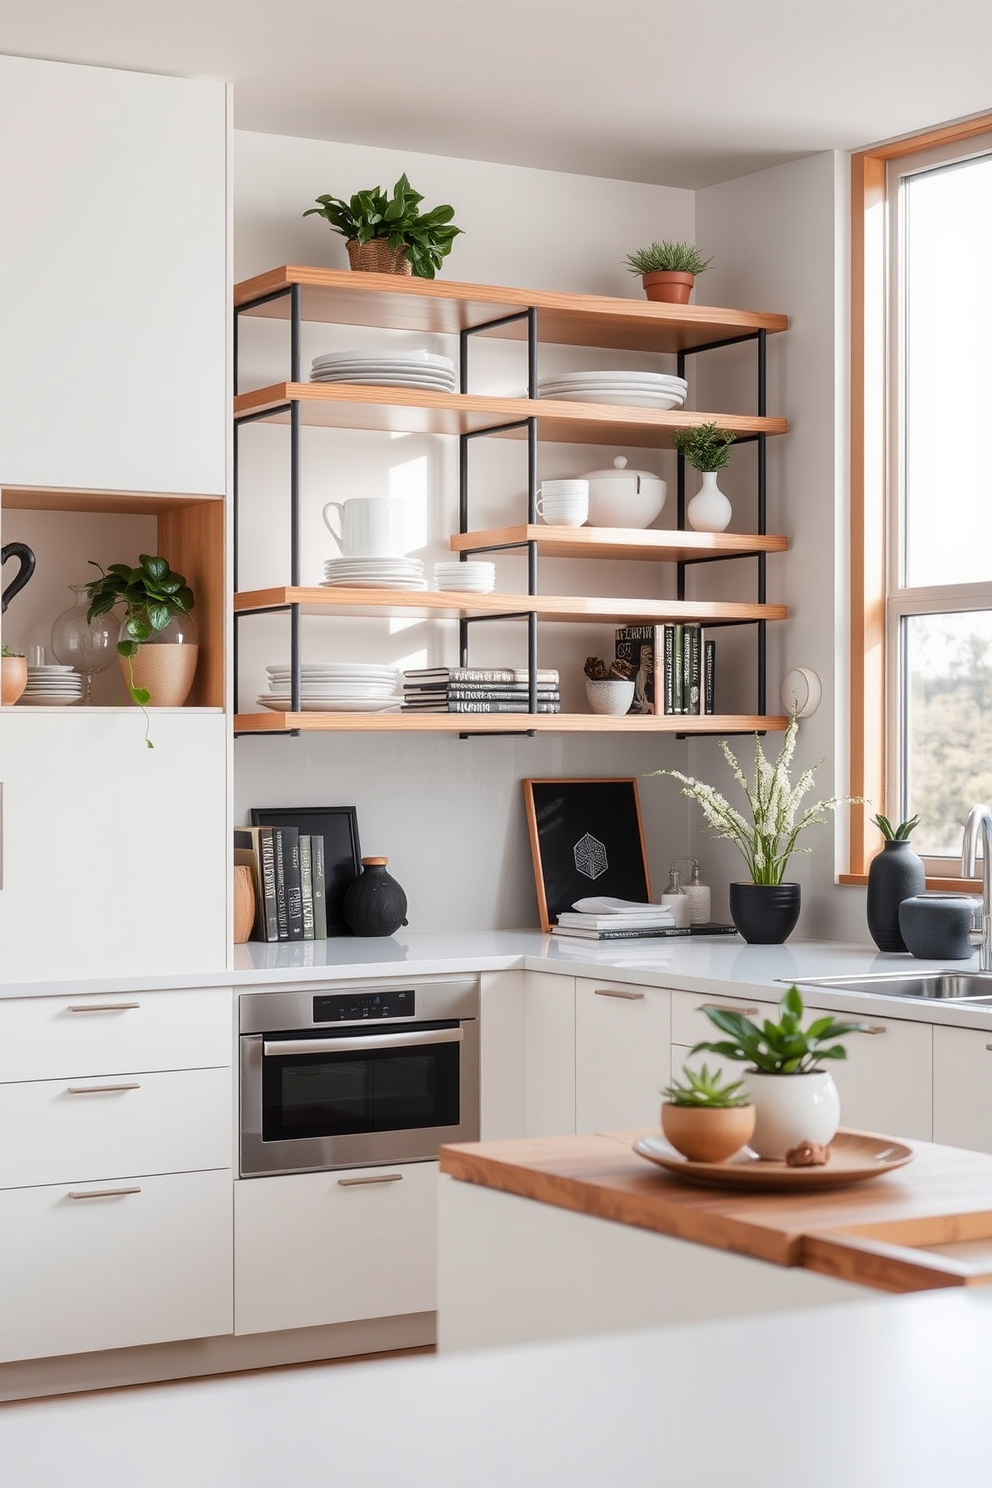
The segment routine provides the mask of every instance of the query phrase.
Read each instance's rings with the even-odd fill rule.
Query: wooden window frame
[[[850,807],[850,871],[837,876],[841,884],[866,884],[869,863],[882,839],[871,819],[888,801],[885,735],[886,617],[886,475],[887,379],[885,282],[887,241],[885,226],[886,170],[891,161],[928,149],[965,142],[992,129],[992,114],[986,113],[857,152],[851,158],[851,399],[850,422],[850,641],[850,787],[852,795],[864,797],[867,803]],[[979,889],[978,880],[927,877],[928,888]]]

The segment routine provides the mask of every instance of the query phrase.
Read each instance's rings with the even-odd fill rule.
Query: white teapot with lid
[[[589,482],[589,526],[644,528],[650,525],[663,509],[667,494],[667,483],[652,472],[628,469],[626,457],[617,455],[611,468],[593,471],[582,477]]]

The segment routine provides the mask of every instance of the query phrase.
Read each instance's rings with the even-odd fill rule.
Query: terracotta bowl
[[[661,1107],[661,1127],[664,1135],[673,1148],[692,1161],[721,1162],[733,1155],[749,1141],[755,1126],[755,1110],[752,1105],[722,1108],[689,1107],[663,1103]]]
[[[27,662],[24,656],[13,656],[0,658],[0,704],[9,705],[15,704],[24,691],[27,683]]]

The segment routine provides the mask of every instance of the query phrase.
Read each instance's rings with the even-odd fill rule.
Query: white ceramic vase
[[[829,1143],[837,1131],[840,1118],[840,1100],[833,1077],[828,1071],[816,1070],[802,1074],[781,1075],[748,1069],[745,1078],[746,1089],[756,1111],[755,1129],[749,1144],[761,1158],[782,1159],[789,1150],[802,1142]]]
[[[717,481],[717,472],[701,472],[702,486],[695,496],[690,500],[686,512],[688,523],[693,530],[704,532],[720,532],[726,529],[733,515],[732,503],[719,488]]]

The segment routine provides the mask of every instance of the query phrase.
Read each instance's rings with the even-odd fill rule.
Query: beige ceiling
[[[850,149],[992,108],[992,0],[678,0],[277,0],[0,0],[0,52],[228,80],[234,84],[236,127],[696,188],[828,148]]]

